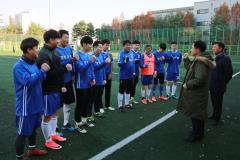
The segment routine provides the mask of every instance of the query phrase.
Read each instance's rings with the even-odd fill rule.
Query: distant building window
[[[206,14],[210,11],[207,9],[199,9],[201,10],[197,10],[197,14]]]
[[[208,21],[200,21],[195,23],[197,24],[195,25],[200,26],[208,26]]]
[[[215,14],[218,10],[218,8],[214,8],[214,9]]]

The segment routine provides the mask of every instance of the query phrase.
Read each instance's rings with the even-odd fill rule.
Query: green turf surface
[[[229,86],[228,92],[225,97],[224,102],[225,109],[223,118],[226,122],[223,126],[219,126],[215,130],[208,121],[206,138],[202,143],[191,145],[185,143],[182,140],[190,126],[189,120],[180,115],[176,115],[151,131],[108,157],[106,159],[122,160],[123,159],[161,159],[165,160],[196,159],[229,159],[240,159],[237,147],[240,144],[238,136],[240,132],[239,125],[240,119],[239,115],[240,110],[237,106],[237,101],[239,97],[239,76],[232,80]],[[97,154],[103,150],[113,145],[163,116],[172,111],[175,107],[177,101],[171,100],[166,102],[159,102],[155,104],[144,106],[140,104],[135,106],[135,109],[123,114],[116,111],[106,113],[106,117],[102,119],[96,119],[96,128],[90,128],[88,134],[84,135],[77,133],[64,133],[69,140],[63,144],[63,149],[59,151],[49,151],[48,156],[40,158],[33,158],[31,159],[54,160],[72,160],[87,159]],[[10,160],[15,158],[14,140],[16,136],[14,108],[15,99],[14,94],[12,76],[12,69],[13,65],[16,61],[16,57],[10,55],[6,56],[0,56],[0,138],[0,160]],[[112,106],[117,107],[118,76],[116,73],[113,78],[112,91]],[[240,71],[240,57],[232,57],[234,64],[234,72]],[[43,147],[43,137],[39,128],[38,133],[38,142],[40,147]],[[61,126],[62,122],[62,111],[60,111],[59,125]],[[140,85],[138,85],[137,97],[140,98]],[[182,67],[181,80],[185,72]],[[115,72],[118,72],[118,68],[115,63]],[[73,124],[73,113],[70,118]]]

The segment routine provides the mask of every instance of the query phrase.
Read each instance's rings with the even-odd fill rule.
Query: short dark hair
[[[93,44],[93,39],[89,36],[84,36],[83,38],[82,36],[81,42],[80,40],[81,45],[82,47],[84,43],[87,44]]]
[[[131,44],[131,41],[129,40],[124,40],[122,43],[124,47],[126,44]]]
[[[134,44],[140,44],[142,43],[138,40],[135,40],[131,43]]]
[[[196,41],[193,43],[194,48],[198,49],[202,52],[205,52],[207,48],[207,47],[206,43],[200,40]]]
[[[165,51],[167,47],[165,43],[160,43],[159,46],[159,48],[163,49]]]
[[[69,35],[69,32],[66,30],[60,29],[62,30],[59,30],[60,37],[62,37],[64,34]]]
[[[93,48],[98,47],[99,44],[102,44],[103,45],[102,41],[96,40],[93,44]]]
[[[145,49],[150,47],[151,49],[152,47],[152,45],[148,44],[146,46],[145,44]]]
[[[50,39],[55,39],[60,38],[60,35],[58,31],[51,29],[47,31],[46,31],[43,36],[45,43],[48,43]]]
[[[26,54],[28,49],[33,49],[31,48],[35,47],[39,45],[39,41],[34,38],[30,37],[31,38],[27,38],[23,40],[22,41],[20,45],[20,47],[23,53]]]
[[[177,42],[176,41],[172,41],[171,44],[176,44],[177,46]]]
[[[216,45],[217,44],[221,49],[222,47],[222,52],[225,48],[225,44],[222,42],[221,42],[215,41],[217,42],[213,42],[212,45]]]
[[[110,40],[108,39],[103,39],[102,42],[103,46],[105,44],[110,44]]]

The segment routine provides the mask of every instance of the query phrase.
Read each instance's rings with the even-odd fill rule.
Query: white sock
[[[130,94],[126,94],[125,92],[125,105],[129,105],[130,99]]]
[[[66,125],[69,123],[70,112],[71,110],[70,105],[64,104],[63,107],[64,121],[63,125],[65,126]]]
[[[122,107],[123,98],[123,94],[119,93],[118,94],[118,107]]]
[[[173,84],[172,87],[172,95],[175,95],[176,93],[177,85]]]
[[[170,95],[170,85],[166,85],[166,94],[169,95]]]
[[[142,98],[145,98],[145,89],[141,88],[141,94]]]
[[[47,141],[51,141],[50,132],[50,126],[49,122],[43,122],[42,120],[41,127],[45,140]]]
[[[57,122],[57,117],[53,117],[55,118],[51,118],[50,123],[50,128],[51,126],[50,133],[51,135],[55,135],[56,134]]]
[[[146,93],[147,91],[147,98],[149,98],[151,93],[151,89],[147,88]]]

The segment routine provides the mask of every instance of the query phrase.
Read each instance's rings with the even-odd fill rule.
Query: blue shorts
[[[142,85],[149,85],[153,84],[153,75],[142,75],[141,78]]]
[[[51,94],[44,95],[44,115],[47,116],[51,116],[57,112],[57,111],[61,106],[61,97],[59,92],[55,92],[53,93],[49,93]]]
[[[41,126],[42,118],[42,113],[38,113],[33,115],[27,116],[16,116],[16,124],[17,130],[19,135],[28,136],[32,135],[32,133],[33,131]]]
[[[169,81],[174,81],[175,82],[179,80],[179,73],[167,73],[167,77],[166,80]]]

